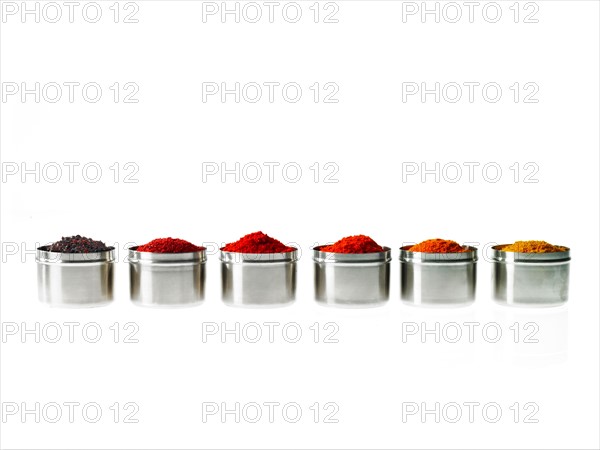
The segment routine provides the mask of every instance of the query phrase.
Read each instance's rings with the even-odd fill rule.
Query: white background
[[[456,24],[417,15],[404,18],[402,1],[338,1],[337,23],[314,23],[310,2],[301,2],[303,18],[289,24],[277,9],[274,23],[221,22],[218,15],[202,20],[202,2],[138,1],[137,23],[114,23],[110,2],[100,2],[104,17],[89,24],[77,9],[73,23],[4,16],[1,25],[1,83],[100,83],[104,94],[98,103],[63,98],[56,103],[13,95],[1,102],[1,154],[3,164],[98,163],[104,172],[97,183],[86,182],[78,169],[71,184],[65,171],[58,182],[10,175],[1,185],[2,268],[0,309],[2,322],[31,327],[56,322],[98,323],[104,334],[99,343],[90,344],[77,333],[73,344],[64,338],[56,344],[4,333],[1,351],[1,401],[27,405],[72,402],[101,404],[104,417],[96,424],[78,417],[53,424],[30,416],[2,416],[0,439],[1,448],[366,448],[598,448],[599,313],[598,270],[598,34],[598,2],[537,1],[536,23],[523,23],[523,4],[516,24],[510,2],[499,2],[503,16],[491,24],[477,8],[472,24],[466,16]],[[198,308],[159,311],[135,307],[128,300],[128,271],[123,248],[130,242],[143,243],[157,237],[176,236],[197,243],[226,243],[258,229],[304,250],[298,269],[298,299],[292,307],[267,310],[233,309],[221,304],[218,256],[209,255],[206,302]],[[433,236],[481,244],[538,238],[572,248],[570,300],[566,307],[546,310],[505,309],[490,301],[490,264],[483,257],[478,265],[478,297],[474,306],[453,310],[420,310],[399,303],[397,247]],[[119,246],[114,303],[108,307],[85,310],[50,309],[37,301],[34,247],[74,233]],[[319,307],[314,301],[310,246],[360,232],[393,249],[391,297],[386,307],[365,310],[343,310]],[[301,341],[292,345],[277,335],[274,343],[222,343],[217,336],[202,343],[202,322],[246,323],[296,322],[304,329]],[[298,423],[262,420],[255,424],[212,418],[202,422],[202,402],[300,403],[304,415]],[[202,82],[259,82],[300,83],[304,94],[298,103],[288,103],[277,93],[274,102],[221,101],[217,95],[202,102]],[[476,334],[474,343],[421,342],[417,336],[402,342],[402,324],[467,322],[498,323],[505,333],[495,345]],[[504,415],[497,423],[488,423],[477,409],[473,424],[464,417],[457,424],[416,415],[403,422],[402,403],[498,402]],[[279,169],[272,184],[265,173],[257,184],[214,176],[202,181],[202,162],[299,164],[304,171],[298,183],[285,182]],[[464,96],[456,103],[415,95],[402,102],[402,83],[499,83],[504,93],[496,104],[484,100],[479,89],[472,103]],[[403,182],[403,163],[481,163],[470,183],[466,171],[457,183],[414,176]],[[539,327],[537,344],[513,343],[511,324],[533,322]],[[338,84],[337,103],[314,102],[309,86],[317,82]],[[110,404],[139,404],[138,423],[114,423]],[[136,322],[138,343],[114,343],[110,325]],[[338,343],[314,343],[310,325],[336,322]],[[336,402],[338,423],[314,423],[310,405]],[[138,84],[137,103],[113,102],[113,82]],[[310,165],[338,164],[337,183],[314,182]],[[511,404],[537,403],[536,423],[515,423]],[[537,84],[536,103],[515,102],[510,85]],[[502,177],[495,183],[484,180],[480,168],[491,161],[503,169]],[[123,183],[124,163],[138,164],[137,183]],[[525,163],[537,164],[536,183],[523,183]],[[117,184],[109,167],[116,162],[122,170]],[[516,163],[522,168],[517,184],[509,167]]]

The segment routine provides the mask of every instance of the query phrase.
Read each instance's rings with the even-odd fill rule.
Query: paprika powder
[[[385,250],[380,246],[370,237],[363,235],[347,236],[333,244],[320,247],[319,251],[326,252],[356,254],[381,252]]]
[[[226,252],[247,253],[259,254],[268,253],[283,253],[295,251],[297,249],[285,245],[279,241],[267,235],[260,231],[258,231],[244,236],[237,241],[224,246],[221,250]]]
[[[556,246],[548,243],[544,241],[538,241],[533,240],[529,241],[516,241],[515,243],[504,246],[499,250],[509,252],[536,253],[549,253],[566,251],[568,248],[561,246]]]
[[[468,248],[462,246],[456,242],[451,240],[439,239],[430,239],[424,241],[409,248],[408,251],[413,252],[436,253],[459,253],[468,251]]]
[[[200,247],[181,239],[173,238],[167,237],[169,238],[161,238],[155,239],[146,244],[138,246],[136,250],[139,252],[162,253],[183,253],[196,252],[205,250],[205,247]]]

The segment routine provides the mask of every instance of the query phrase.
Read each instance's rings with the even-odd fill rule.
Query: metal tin
[[[115,255],[114,248],[103,252],[83,253],[64,253],[48,251],[48,245],[37,248],[36,256],[38,279],[38,293],[40,301],[51,306],[70,307],[90,307],[106,305],[113,300],[114,266]]]
[[[205,250],[195,252],[177,253],[164,253],[138,252],[136,246],[130,248],[128,257],[130,270],[130,296],[133,303],[140,306],[169,307],[192,306],[200,304],[204,301],[205,279],[206,269],[205,271],[206,254]]]
[[[298,254],[297,250],[280,253],[265,253],[261,254],[220,251],[222,283],[222,297],[225,304],[232,306],[269,307],[286,305],[294,302],[296,289],[296,278]]]
[[[388,301],[389,297],[391,251],[389,247],[383,247],[384,251],[371,253],[353,254],[326,252],[319,251],[322,246],[313,247],[313,256],[315,275],[315,299],[321,304],[345,307],[364,307],[381,305]]]
[[[506,252],[499,250],[507,244],[492,246],[492,271],[493,299],[498,303],[517,306],[557,306],[567,302],[568,297],[570,262],[570,250],[548,253],[534,253]]]
[[[401,298],[404,302],[415,305],[430,306],[462,306],[470,304],[475,300],[476,286],[476,271],[477,251],[476,247],[468,247],[468,251],[457,253],[439,253],[413,252],[409,251],[410,246],[400,247],[400,286]]]

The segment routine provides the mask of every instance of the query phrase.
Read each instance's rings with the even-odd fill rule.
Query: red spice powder
[[[331,245],[321,247],[319,251],[328,252],[354,254],[382,252],[385,250],[380,246],[370,237],[364,235],[348,236]]]
[[[137,251],[141,252],[162,253],[182,253],[195,252],[205,250],[205,247],[200,247],[182,239],[172,238],[163,238],[155,239],[146,244],[138,246]]]
[[[224,246],[221,250],[226,252],[249,253],[279,253],[290,252],[296,250],[295,248],[287,246],[275,239],[270,237],[262,232],[258,231],[247,235],[243,237],[236,242],[230,243]]]
[[[437,239],[430,239],[424,241],[409,248],[409,251],[414,252],[437,253],[456,253],[465,252],[469,250],[456,242],[451,240]]]

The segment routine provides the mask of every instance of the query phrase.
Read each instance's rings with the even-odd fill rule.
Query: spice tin
[[[206,250],[183,253],[164,253],[138,252],[136,246],[129,249],[130,286],[130,296],[133,303],[140,306],[173,307],[198,305],[204,301]]]
[[[570,249],[560,252],[538,253],[503,252],[499,249],[506,245],[492,246],[492,275],[493,297],[498,303],[517,306],[556,306],[566,303],[568,298],[570,259]]]
[[[254,254],[220,251],[222,286],[222,297],[225,304],[232,306],[268,307],[290,304],[295,300],[298,252],[295,250],[290,252]]]
[[[384,251],[370,253],[354,254],[327,252],[320,251],[322,246],[313,247],[313,256],[315,275],[315,298],[320,304],[344,307],[365,307],[383,305],[389,298],[391,248],[383,247]]]
[[[412,252],[408,250],[411,246],[400,247],[400,285],[401,299],[408,304],[427,306],[460,306],[470,304],[475,300],[476,284],[476,271],[477,249],[469,246],[467,251],[455,253],[436,253]]]
[[[106,305],[113,300],[114,269],[115,252],[112,247],[108,251],[88,253],[61,253],[48,251],[48,245],[37,248],[36,256],[38,279],[38,292],[40,301],[51,306],[74,307],[89,307]]]

